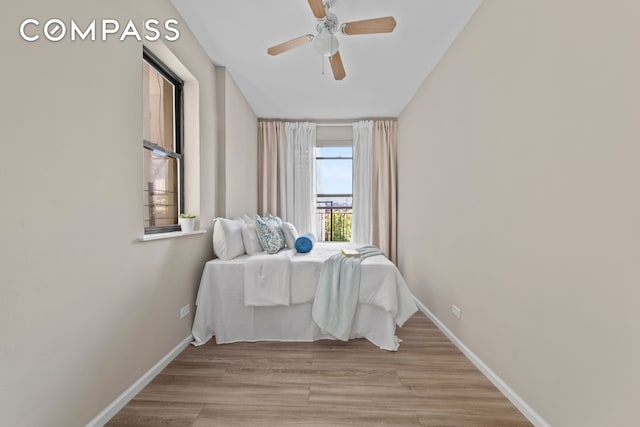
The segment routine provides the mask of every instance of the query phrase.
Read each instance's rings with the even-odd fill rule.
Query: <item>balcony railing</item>
[[[352,214],[352,206],[338,205],[331,204],[334,202],[320,202],[323,203],[317,206],[316,222],[318,233],[318,241],[350,241],[351,236]]]

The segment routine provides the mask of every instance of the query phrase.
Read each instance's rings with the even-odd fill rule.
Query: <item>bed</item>
[[[196,310],[192,332],[195,345],[202,345],[215,336],[218,344],[239,342],[274,341],[302,341],[306,342],[333,338],[318,327],[312,319],[313,304],[319,275],[326,259],[346,248],[356,248],[360,245],[343,243],[323,242],[317,243],[311,253],[301,254],[291,249],[284,249],[276,255],[258,254],[240,256],[230,260],[215,259],[207,262],[203,271],[196,301]],[[401,327],[418,309],[407,286],[396,266],[385,257],[381,255],[363,259],[360,272],[361,276],[358,299],[349,338],[365,338],[381,349],[394,351],[398,349],[400,341],[395,334],[396,326]],[[288,283],[284,283],[277,293],[284,292],[285,298],[273,303],[253,301],[248,305],[245,293],[246,279],[245,274],[268,274],[275,263],[287,264]]]

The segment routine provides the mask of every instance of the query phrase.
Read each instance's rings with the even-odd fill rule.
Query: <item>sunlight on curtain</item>
[[[372,199],[373,244],[379,247],[394,264],[397,259],[397,120],[375,120],[373,124],[372,141]]]
[[[286,194],[287,194],[286,208],[288,220],[294,224],[300,233],[309,232],[316,233],[315,226],[315,205],[314,201],[315,191],[315,157],[314,152],[316,140],[316,124],[307,122],[286,122],[285,126],[287,150]]]
[[[367,121],[353,122],[353,215],[351,241],[359,243],[368,244],[372,243],[372,173],[371,169],[372,165],[372,137],[373,121]]]

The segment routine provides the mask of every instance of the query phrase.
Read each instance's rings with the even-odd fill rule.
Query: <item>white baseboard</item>
[[[447,337],[508,399],[535,427],[551,427],[551,425],[530,406],[493,371],[459,339],[425,306],[414,296],[414,299],[418,307]]]
[[[182,341],[126,390],[119,396],[106,408],[92,420],[88,423],[86,427],[102,427],[112,418],[149,383],[174,359],[191,343],[194,338],[190,335]]]

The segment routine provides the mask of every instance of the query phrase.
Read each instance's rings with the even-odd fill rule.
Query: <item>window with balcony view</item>
[[[316,209],[318,240],[323,241],[349,241],[351,237],[352,211],[352,146],[316,147]]]
[[[145,234],[179,231],[178,217],[183,205],[183,189],[182,120],[182,81],[167,67],[145,49],[143,55],[142,71],[143,79],[143,198]]]

